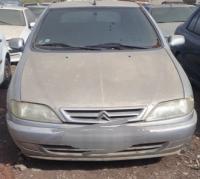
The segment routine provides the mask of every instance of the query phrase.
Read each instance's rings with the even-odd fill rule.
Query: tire
[[[11,80],[12,74],[11,70],[11,66],[10,62],[8,58],[6,58],[5,66],[4,71],[4,80],[0,87],[4,89],[7,89]]]

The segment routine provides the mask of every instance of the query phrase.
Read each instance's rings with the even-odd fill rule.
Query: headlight
[[[180,117],[188,114],[192,112],[194,108],[194,102],[193,98],[185,98],[187,99],[182,99],[165,102],[159,104],[153,108],[149,115],[147,116],[146,121],[151,121],[167,119],[178,117]]]
[[[47,106],[39,104],[36,104],[24,102],[19,102],[12,100],[11,102],[10,100],[9,108],[12,114],[18,118],[28,120],[40,122],[53,123],[61,123],[61,122],[55,113]]]

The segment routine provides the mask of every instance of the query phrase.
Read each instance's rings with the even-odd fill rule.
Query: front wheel
[[[4,70],[4,80],[1,86],[1,88],[6,89],[8,88],[10,81],[12,76],[11,67],[10,61],[6,58],[6,60]]]

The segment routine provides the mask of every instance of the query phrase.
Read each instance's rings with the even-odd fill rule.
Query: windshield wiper
[[[55,42],[51,43],[37,44],[34,45],[38,47],[49,48],[49,47],[52,48],[60,49],[75,50],[100,50],[99,48],[87,47],[77,47],[73,46],[63,43],[58,43]]]
[[[115,49],[119,50],[126,49],[147,49],[151,47],[144,47],[136,46],[128,45],[117,43],[106,43],[102,44],[95,45],[89,46],[85,46],[91,48],[91,47],[94,48],[98,48],[111,49]]]

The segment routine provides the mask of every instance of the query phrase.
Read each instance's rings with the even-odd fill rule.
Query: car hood
[[[5,35],[6,39],[8,40],[13,38],[17,38],[21,37],[21,35],[25,29],[25,26],[20,26],[4,25],[0,25],[0,32]]]
[[[163,49],[158,49],[154,50],[143,50],[135,52],[93,52],[59,53],[51,53],[28,52],[28,59],[25,65],[23,72],[21,84],[21,100],[31,102],[45,104],[58,109],[62,107],[121,107],[142,106],[150,104],[174,99],[183,98],[183,91],[182,84],[177,71],[167,52]]]
[[[165,37],[170,37],[168,36],[174,35],[175,32],[177,27],[182,24],[184,23],[182,22],[172,22],[170,23],[158,23],[158,25],[160,29]]]

